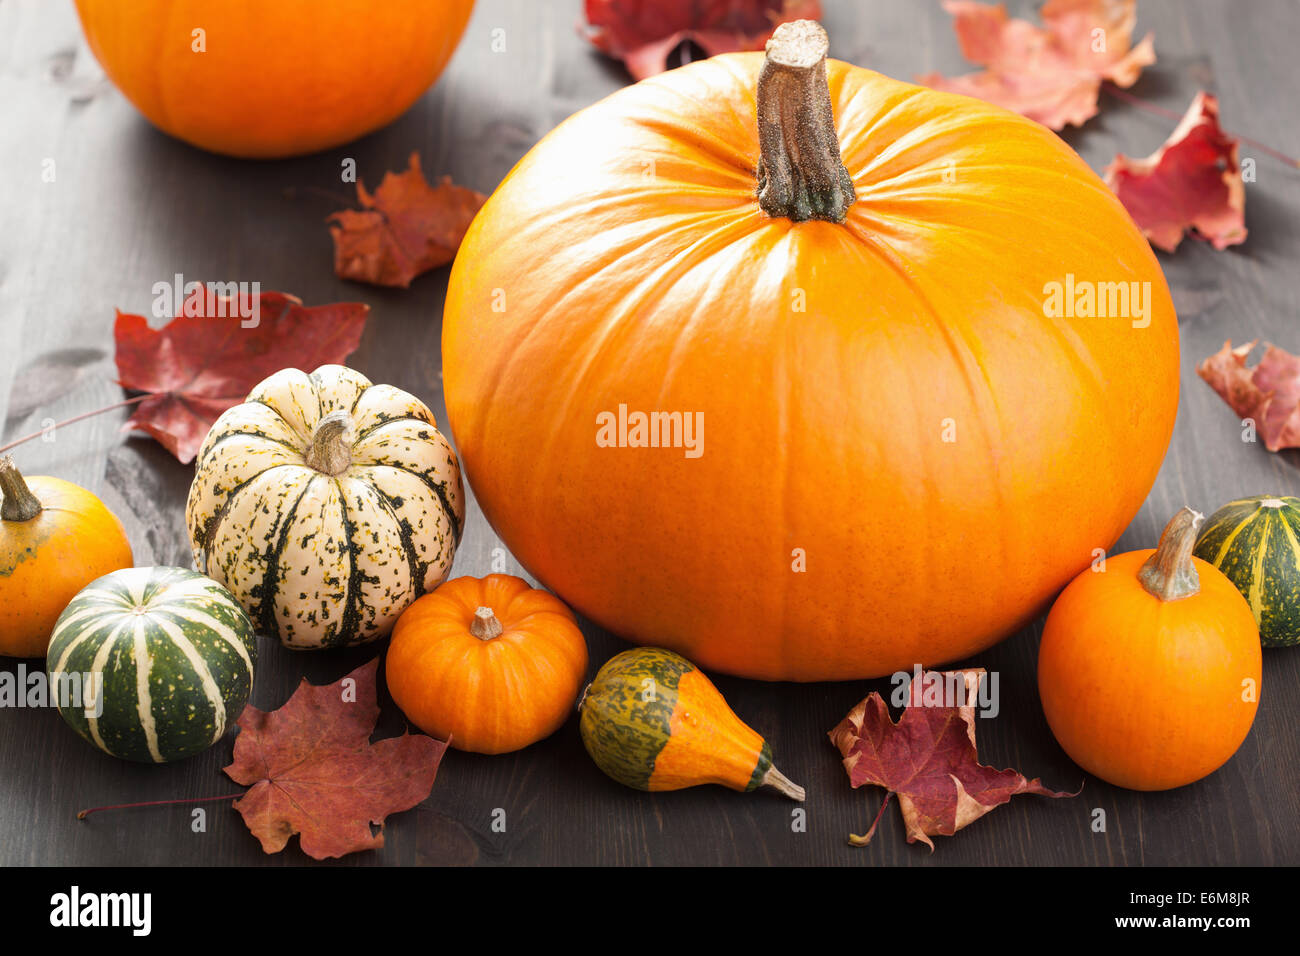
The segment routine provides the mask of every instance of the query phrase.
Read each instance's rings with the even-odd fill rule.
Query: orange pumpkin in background
[[[691,64],[618,91],[562,123],[518,164],[475,218],[451,273],[442,333],[448,416],[469,482],[489,521],[524,567],[586,617],[636,642],[669,647],[707,668],[755,678],[801,680],[865,678],[969,656],[1032,620],[1093,555],[1119,538],[1152,486],[1172,431],[1180,386],[1177,319],[1156,257],[1113,194],[1075,153],[1047,128],[986,103],[907,84],[825,57],[825,33],[804,20],[779,28],[765,55],[740,53]],[[1107,317],[1082,317],[1084,287],[1106,302]],[[1121,316],[1120,289],[1135,296]]]
[[[386,125],[408,109],[436,80],[452,55],[469,19],[474,0],[221,0],[75,0],[88,43],[111,80],[152,123],[173,136],[210,151],[245,158],[279,158],[318,151],[345,143]]]

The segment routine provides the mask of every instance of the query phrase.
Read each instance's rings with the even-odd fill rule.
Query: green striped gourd
[[[712,682],[686,658],[662,648],[637,648],[617,654],[602,666],[580,700],[580,732],[587,751],[603,772],[624,785],[645,791],[667,791],[711,783],[749,792],[765,785],[801,802],[805,792],[775,768],[769,743],[736,716]]]
[[[250,696],[257,653],[253,624],[231,594],[213,580],[189,570],[171,567],[149,567],[119,570],[91,582],[71,601],[56,623],[46,659],[52,688],[81,687],[80,700],[64,695],[57,701],[61,715],[83,738],[110,755],[135,761],[161,763],[197,754],[216,743],[239,716]]]
[[[256,386],[245,402],[225,412],[214,425],[201,448],[187,506],[187,520],[197,568],[231,590],[262,633],[276,634],[287,648],[310,649],[358,645],[387,635],[401,612],[417,598],[442,582],[450,569],[463,525],[463,488],[458,460],[427,407],[415,397],[389,385],[377,385],[344,366],[326,365],[309,374],[295,369],[282,370]]]
[[[1213,514],[1206,523],[1194,549],[1195,555],[1216,567],[1228,577],[1248,600],[1258,625],[1262,644],[1271,647],[1300,645],[1300,499],[1284,496],[1261,495],[1231,501]]]

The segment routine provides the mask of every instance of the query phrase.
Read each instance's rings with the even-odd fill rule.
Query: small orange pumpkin
[[[10,457],[0,458],[0,615],[0,655],[19,657],[44,657],[58,616],[84,586],[104,575],[133,565],[132,551],[120,520],[91,492],[59,478],[40,476],[24,479]]]
[[[386,663],[387,685],[396,704],[417,727],[461,750],[489,754],[516,751],[556,732],[572,712],[587,666],[587,647],[571,611],[556,597],[512,575],[492,574],[484,578],[460,577],[447,582],[413,603],[396,621]]]
[[[1247,735],[1255,717],[1261,678],[1261,650],[1252,609],[1229,579],[1212,565],[1191,555],[1202,516],[1185,507],[1166,526],[1157,549],[1131,552],[1107,558],[1102,571],[1085,570],[1065,589],[1047,617],[1039,653],[1038,682],[1046,719],[1062,748],[1081,768],[1115,785],[1141,791],[1163,790],[1189,784],[1215,771],[1233,755]]]
[[[340,145],[385,125],[407,110],[436,80],[451,57],[470,17],[474,0],[326,0],[278,0],[258,3],[199,0],[76,0],[89,47],[115,85],[156,126],[179,139],[208,150],[237,157],[274,158],[304,154]]]

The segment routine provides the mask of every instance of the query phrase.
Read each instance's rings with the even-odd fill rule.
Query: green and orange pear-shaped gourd
[[[741,792],[767,787],[800,802],[806,793],[776,768],[769,743],[736,716],[712,682],[692,663],[674,652],[658,648],[639,648],[620,653],[605,663],[585,692],[579,705],[581,737],[589,754],[605,774],[628,787],[648,791],[668,791],[715,783]]]

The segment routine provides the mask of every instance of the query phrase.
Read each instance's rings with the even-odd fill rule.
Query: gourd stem
[[[1199,594],[1199,577],[1191,557],[1199,528],[1204,519],[1202,514],[1184,506],[1169,522],[1163,530],[1156,550],[1138,571],[1138,578],[1145,590],[1162,601],[1172,601]]]
[[[786,796],[793,800],[801,802],[805,800],[805,790],[788,779],[774,766],[767,771],[762,780],[762,785],[771,787]]]
[[[478,607],[468,629],[472,635],[482,641],[490,641],[500,636],[503,632],[503,627],[490,607]]]
[[[339,410],[322,417],[314,428],[304,458],[307,465],[326,475],[337,476],[348,470],[352,463],[352,447],[355,437],[351,417],[348,412]]]
[[[30,490],[11,457],[6,456],[0,459],[0,491],[3,495],[3,500],[0,504],[0,520],[23,522],[36,517],[42,510],[42,504]]]
[[[841,224],[856,197],[853,182],[843,163],[836,133],[825,62],[830,43],[824,29],[814,20],[796,20],[780,25],[766,44],[766,58],[758,78],[757,109],[760,155],[757,172],[759,207],[769,216],[803,222],[814,218]]]

